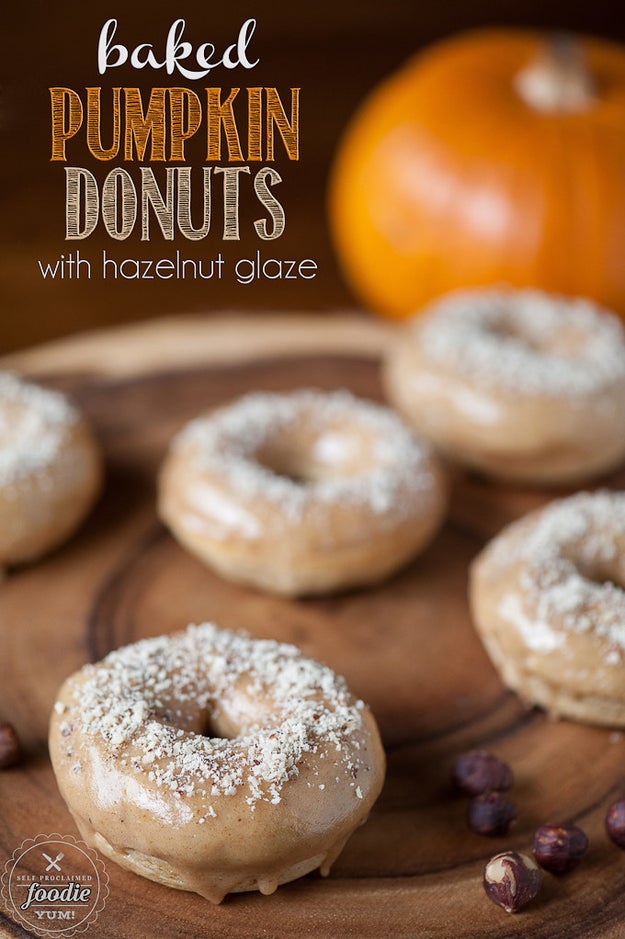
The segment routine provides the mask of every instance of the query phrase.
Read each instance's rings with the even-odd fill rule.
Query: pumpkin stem
[[[596,98],[596,85],[588,70],[578,41],[569,34],[561,33],[552,35],[541,47],[536,58],[521,70],[515,77],[515,88],[520,97],[533,109],[544,112],[569,112],[582,111],[592,106]]]

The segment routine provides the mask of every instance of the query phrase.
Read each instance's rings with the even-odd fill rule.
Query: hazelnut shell
[[[506,834],[517,816],[516,807],[505,795],[499,792],[487,792],[472,799],[467,808],[467,823],[469,828],[477,834],[493,836]]]
[[[456,758],[452,770],[452,780],[456,788],[471,795],[478,795],[488,791],[503,791],[509,789],[513,783],[513,773],[509,766],[492,754],[479,750],[472,750],[461,754]]]
[[[531,902],[537,895],[541,887],[543,878],[542,872],[534,860],[528,856],[517,852],[504,852],[492,857],[485,868],[483,884],[486,894],[491,901],[500,906],[507,912],[512,913],[517,912]]]
[[[605,822],[606,831],[610,839],[620,848],[625,849],[625,799],[619,799],[611,805],[607,812]]]
[[[587,851],[588,845],[588,838],[581,829],[573,825],[556,825],[548,824],[539,827],[535,832],[533,848],[534,856],[538,864],[545,869],[556,874],[563,874],[578,866]]]
[[[0,722],[0,769],[5,769],[15,765],[21,760],[21,750],[18,738],[14,728],[9,722]]]

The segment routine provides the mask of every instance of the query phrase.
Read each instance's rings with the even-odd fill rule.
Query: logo
[[[108,885],[109,879],[103,862],[93,848],[71,836],[54,833],[24,840],[6,863],[2,877],[2,897],[7,909],[16,916],[18,922],[40,936],[51,937],[70,937],[89,928],[97,919],[105,904],[109,891]]]

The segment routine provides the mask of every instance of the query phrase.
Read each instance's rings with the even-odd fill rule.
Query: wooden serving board
[[[327,880],[312,874],[265,897],[255,894],[230,897],[217,909],[196,895],[174,891],[128,873],[109,862],[110,896],[90,934],[105,939],[160,937],[411,937],[426,939],[500,939],[519,935],[536,939],[622,939],[625,935],[625,855],[608,842],[602,829],[606,806],[625,791],[625,741],[622,734],[550,719],[525,707],[501,685],[472,628],[466,602],[467,566],[486,539],[510,519],[547,500],[547,495],[488,485],[477,479],[457,477],[449,521],[430,548],[404,571],[381,587],[323,599],[296,601],[274,598],[221,581],[176,544],[155,518],[155,474],[171,435],[194,414],[251,389],[288,389],[300,386],[344,387],[380,400],[379,355],[389,329],[354,316],[261,318],[172,321],[76,339],[4,361],[73,393],[96,426],[107,456],[107,489],[86,525],[70,543],[39,564],[13,573],[0,585],[0,719],[13,721],[27,750],[23,765],[1,773],[0,867],[24,839],[40,833],[77,833],[58,793],[46,751],[47,721],[57,688],[69,673],[120,645],[205,620],[294,643],[345,675],[351,687],[371,705],[380,725],[388,756],[387,785],[367,824],[354,834]],[[509,916],[486,900],[481,883],[484,864],[492,854],[505,849],[528,850],[537,824],[566,819],[577,821],[592,839],[590,853],[581,868],[562,879],[548,877],[539,901],[518,916]],[[466,800],[452,793],[448,774],[455,754],[476,746],[492,749],[514,767],[519,820],[509,837],[487,839],[468,832],[465,823]],[[29,936],[3,909],[0,934]],[[625,485],[622,475],[607,484]]]

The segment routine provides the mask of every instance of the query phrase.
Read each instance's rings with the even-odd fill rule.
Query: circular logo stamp
[[[71,836],[55,833],[48,835],[41,834],[23,841],[6,863],[2,877],[2,896],[7,909],[17,916],[17,921],[38,935],[50,937],[70,937],[89,928],[97,919],[104,906],[109,893],[108,878],[104,864],[93,848]]]

